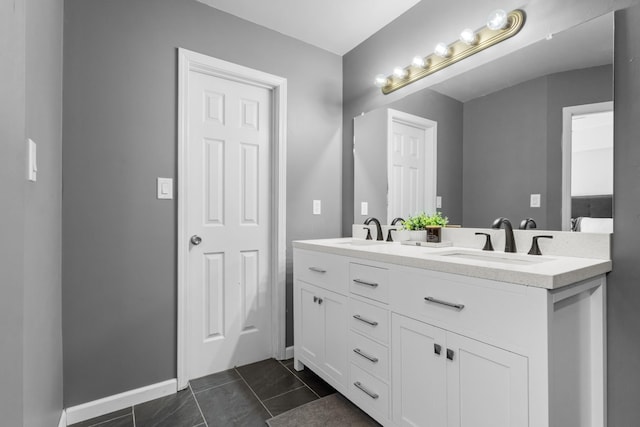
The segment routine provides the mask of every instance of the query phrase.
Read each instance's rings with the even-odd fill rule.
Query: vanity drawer
[[[384,303],[388,303],[389,299],[389,271],[386,269],[358,263],[350,263],[349,270],[349,288],[352,293]]]
[[[479,338],[495,338],[494,342],[505,345],[514,344],[519,346],[526,341],[526,329],[530,318],[527,300],[527,287],[474,278],[470,278],[448,274],[421,270],[414,272],[396,272],[393,278],[395,284],[391,299],[393,311],[463,334],[471,334]]]
[[[345,257],[319,252],[296,249],[294,251],[294,274],[297,280],[301,280],[320,287],[326,289],[343,294],[348,294],[347,268],[348,264]]]
[[[389,389],[388,385],[352,363],[350,366],[350,383],[349,388],[351,399],[366,412],[373,411],[375,415],[380,416],[387,420],[389,416]]]
[[[355,332],[351,331],[349,341],[349,351],[351,363],[359,367],[385,381],[389,380],[389,352],[387,347],[378,343]]]
[[[350,319],[349,317],[350,328],[374,339],[384,344],[388,344],[389,338],[389,311],[355,299],[351,297],[349,301],[350,307]]]

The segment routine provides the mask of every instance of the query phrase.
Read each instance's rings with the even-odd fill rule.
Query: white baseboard
[[[64,410],[63,409],[59,422],[58,427],[67,427],[68,424],[67,421],[66,411]]]
[[[86,403],[68,408],[65,410],[66,423],[73,424],[139,404],[158,398],[173,394],[177,392],[177,379],[173,379],[139,388]]]
[[[285,361],[294,357],[294,346],[289,346],[291,347],[286,347],[285,352]]]

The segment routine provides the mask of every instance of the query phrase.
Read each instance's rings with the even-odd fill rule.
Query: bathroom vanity
[[[454,247],[428,248],[350,238],[294,242],[294,299],[295,367],[311,369],[384,426],[540,427],[605,426],[605,274],[612,269],[609,258],[601,254],[591,258],[562,256],[556,253],[571,247],[571,243],[555,242],[557,248],[542,256],[480,251],[465,243],[465,236],[475,230],[458,230]],[[525,232],[517,238],[529,238]]]

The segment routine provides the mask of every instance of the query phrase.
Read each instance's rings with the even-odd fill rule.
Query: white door
[[[453,333],[447,333],[447,349],[453,351],[452,360],[447,360],[447,387],[449,407],[448,427],[528,427],[528,366],[526,357]]]
[[[422,118],[402,113],[403,116],[410,116],[411,122],[399,117],[390,109],[390,125],[388,177],[389,181],[388,202],[388,219],[413,215],[420,211],[435,213],[436,183],[436,140],[435,123]]]
[[[394,314],[392,320],[392,359],[393,419],[396,425],[410,427],[433,426],[446,426],[447,422],[446,361],[446,340],[445,331],[430,325],[418,321]]]
[[[270,253],[271,133],[271,90],[264,88],[192,71],[189,76],[187,125],[187,235],[201,238],[200,244],[190,243],[188,259],[187,308],[188,335],[187,340],[187,374],[190,379],[271,357],[272,336],[270,266],[272,262]]]

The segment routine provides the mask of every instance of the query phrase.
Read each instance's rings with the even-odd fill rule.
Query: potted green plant
[[[424,212],[420,212],[413,216],[408,217],[403,224],[403,229],[419,233],[411,233],[411,237],[410,240],[417,240],[426,241],[432,243],[437,243],[441,242],[441,229],[448,224],[448,218],[444,216],[439,212],[429,215]]]

